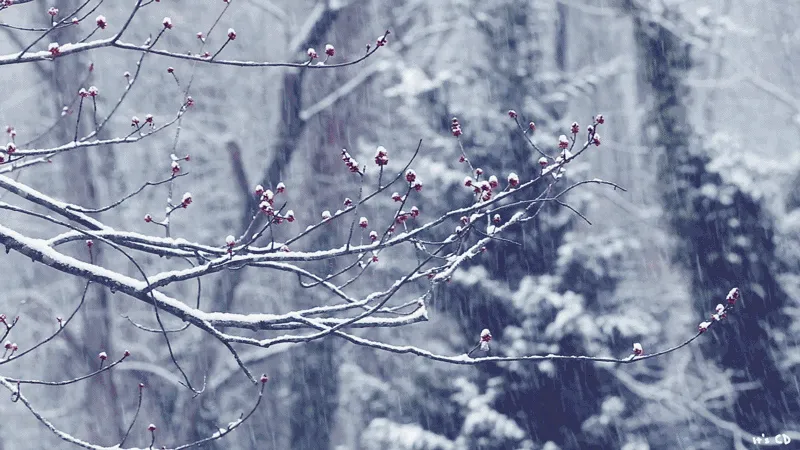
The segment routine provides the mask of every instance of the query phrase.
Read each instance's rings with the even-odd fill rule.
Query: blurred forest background
[[[172,217],[174,236],[211,243],[245,229],[254,184],[285,182],[301,226],[358,192],[340,159],[341,148],[368,162],[379,144],[390,149],[394,171],[424,139],[416,171],[426,181],[421,212],[429,218],[469,201],[461,184],[466,172],[448,125],[454,115],[462,122],[464,146],[476,165],[499,175],[514,171],[525,181],[538,172],[537,159],[506,114],[510,108],[537,124],[536,142],[551,146],[574,120],[585,126],[597,112],[606,116],[601,143],[568,167],[569,181],[599,177],[622,185],[627,193],[589,184],[571,192],[567,200],[592,222],[591,226],[566,208],[550,206],[537,219],[507,236],[525,246],[497,242],[437,292],[430,306],[430,321],[403,328],[357,332],[399,344],[410,343],[445,354],[460,354],[473,347],[482,328],[493,330],[492,355],[556,353],[625,356],[636,341],[649,353],[678,343],[691,336],[733,286],[741,288],[743,301],[726,321],[681,351],[631,365],[555,361],[454,366],[408,355],[387,354],[331,338],[312,344],[241,350],[252,371],[270,374],[266,400],[248,424],[208,449],[498,450],[503,449],[752,449],[752,437],[800,430],[799,377],[800,290],[800,105],[796,70],[800,70],[800,2],[743,0],[297,0],[234,0],[217,33],[234,26],[239,37],[224,49],[225,58],[303,62],[306,48],[335,44],[338,58],[354,59],[386,29],[392,30],[387,47],[357,66],[331,71],[220,67],[148,56],[138,85],[103,137],[127,135],[131,116],[152,113],[160,123],[171,118],[183,99],[166,67],[172,66],[183,82],[193,75],[194,107],[183,120],[176,153],[192,155],[177,189],[193,192],[194,205]],[[152,325],[152,309],[93,285],[84,310],[65,335],[7,375],[53,379],[77,376],[95,367],[99,350],[115,355],[129,348],[136,357],[90,382],[61,389],[30,387],[27,392],[52,422],[79,437],[109,446],[119,441],[135,409],[139,381],[146,383],[142,420],[159,424],[159,442],[187,442],[206,436],[250,407],[252,391],[223,346],[193,328],[172,338],[181,362],[194,381],[207,377],[207,391],[196,399],[180,384],[161,337],[136,329],[123,316]],[[45,63],[5,66],[0,71],[0,123],[16,126],[22,143],[56,124],[49,136],[28,146],[51,146],[71,140],[75,122],[57,120],[79,85],[101,88],[100,107],[115,100],[125,87],[124,71],[134,71],[138,53],[103,49]],[[20,180],[61,199],[90,207],[107,205],[146,182],[167,177],[174,129],[134,145],[77,152],[21,172]],[[16,337],[20,343],[40,337],[80,297],[82,282],[12,254],[0,256],[0,311],[28,322]],[[300,287],[294,278],[249,267],[207,279],[201,300],[207,310],[281,312],[323,303],[327,298]],[[124,40],[142,43],[168,15],[176,26],[159,44],[175,52],[197,49],[195,32],[207,29],[224,4],[220,1],[167,0],[144,9]],[[20,405],[3,400],[0,407],[0,450],[67,448]],[[115,229],[159,233],[142,215],[159,211],[166,193],[155,187],[101,217]],[[22,5],[0,12],[0,23],[48,26],[47,7],[74,8],[78,0]],[[415,263],[409,258],[382,259],[358,289],[368,293]],[[3,210],[1,223],[49,237],[62,230]],[[21,50],[33,35],[0,27],[0,55]],[[131,3],[117,0],[97,10],[117,25],[128,15]],[[311,246],[339,245],[348,231],[346,224],[315,238]],[[77,27],[56,32],[55,42],[75,41],[87,32]],[[151,258],[139,262],[163,270],[182,263]],[[108,267],[128,267],[117,255],[98,254]],[[143,426],[128,439],[129,445],[148,445]],[[196,285],[188,283],[175,293],[193,301]],[[21,205],[24,201],[0,191],[1,200]]]

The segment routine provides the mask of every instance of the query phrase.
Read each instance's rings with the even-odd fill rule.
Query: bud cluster
[[[363,170],[360,168],[359,164],[349,153],[346,149],[342,149],[342,159],[350,171],[350,172],[355,173],[363,174]]]
[[[480,349],[483,351],[488,351],[489,349],[489,343],[492,339],[492,336],[489,329],[484,329],[481,331],[480,338]]]
[[[275,195],[285,193],[286,189],[286,185],[282,182],[279,182],[276,186],[276,191],[274,192],[270,189],[266,189],[261,185],[256,185],[254,192],[258,199],[259,204],[258,205],[261,211],[268,216],[273,217],[273,222],[279,224],[286,220],[292,223],[295,219],[294,213],[291,209],[283,216],[277,214],[273,207],[274,205]]]
[[[462,131],[461,126],[457,118],[453,117],[451,124],[451,131],[453,135],[453,136],[458,137],[462,135]]]
[[[482,201],[487,201],[491,199],[494,191],[499,187],[499,179],[494,175],[489,176],[487,180],[480,180],[483,170],[480,168],[475,168],[475,178],[470,177],[466,177],[463,182],[464,186],[472,188],[473,193]],[[515,187],[519,182],[517,175],[513,173],[509,175],[508,180],[510,187]]]
[[[698,326],[698,331],[701,333],[705,332],[710,327],[712,323],[721,321],[721,320],[726,318],[729,311],[733,309],[735,302],[740,298],[740,292],[738,288],[732,288],[726,296],[726,304],[721,303],[716,305],[714,313],[710,315],[710,321],[703,321]]]
[[[376,151],[375,160],[375,164],[379,166],[383,166],[387,165],[389,160],[388,156],[388,152],[384,146],[378,146]]]

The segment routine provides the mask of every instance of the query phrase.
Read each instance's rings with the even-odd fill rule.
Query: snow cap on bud
[[[48,50],[51,54],[52,56],[56,56],[60,54],[60,47],[58,43],[57,42],[53,42],[48,45]]]
[[[698,331],[701,333],[705,332],[711,324],[711,322],[703,321],[705,322],[701,322],[698,327]]]
[[[569,142],[568,138],[564,135],[560,135],[558,139],[559,141],[559,148],[564,149],[565,149],[569,146]]]
[[[107,352],[100,352],[98,355],[99,359],[103,361],[105,361],[108,357],[106,353]]]
[[[480,347],[482,351],[488,351],[489,349],[489,343],[492,339],[492,336],[489,329],[484,329],[481,331],[480,338]]]
[[[539,158],[538,163],[541,167],[546,167],[548,164],[548,159],[545,157],[543,156]]]
[[[165,29],[171,29],[173,28],[173,24],[171,19],[170,17],[166,17],[162,20],[162,24]]]
[[[502,220],[500,215],[499,214],[495,214],[493,217],[493,222],[499,224],[501,221]]]
[[[535,123],[532,120],[530,123],[529,121],[528,127],[530,131],[535,131],[536,127]]]
[[[724,305],[720,304],[717,304],[715,308],[715,312],[718,314],[719,314],[723,313],[725,308]]]
[[[507,180],[511,187],[515,187],[520,184],[519,183],[519,178],[517,174],[513,172],[508,175]]]
[[[594,133],[592,136],[592,143],[596,146],[600,146],[601,143],[600,136],[598,133]]]
[[[728,304],[732,305],[738,300],[740,296],[740,292],[738,288],[734,288],[729,291],[729,292],[726,297]]]
[[[129,350],[125,350],[123,354],[124,357],[129,357],[131,354]]]
[[[330,44],[326,44],[325,47],[325,53],[330,57],[334,56],[335,52],[335,50],[334,46]]]
[[[416,174],[414,170],[410,169],[408,169],[405,174],[405,176],[406,180],[410,183],[413,183],[416,179]]]
[[[326,210],[322,212],[322,216],[323,220],[327,220],[331,219],[332,216],[330,211],[328,210]]]
[[[236,242],[236,238],[232,235],[228,235],[225,239],[226,244],[228,247],[232,247],[235,246]]]
[[[473,179],[470,177],[468,176],[464,178],[464,183],[463,181],[464,186],[468,187],[472,186],[473,182]]]
[[[365,217],[361,217],[359,220],[359,226],[362,228],[366,228],[368,225],[368,219]]]
[[[349,207],[352,206],[353,202],[350,198],[345,198],[344,202],[343,200],[343,204],[345,207]]]
[[[148,425],[148,431],[153,432],[158,428],[153,424],[152,423]]]
[[[419,208],[416,206],[412,206],[410,210],[410,216],[413,218],[415,218],[419,216],[420,212]]]
[[[293,222],[295,219],[294,211],[293,210],[289,210],[286,214],[286,220],[290,222]]]
[[[227,34],[228,39],[232,41],[236,39],[237,35],[234,29],[233,28],[229,28]]]
[[[513,119],[517,118],[518,115],[517,115],[516,111],[512,110],[509,110],[507,113],[509,117]]]
[[[391,197],[395,202],[399,202],[402,201],[402,197],[398,192],[394,192]]]
[[[264,193],[264,189],[262,185],[261,186],[260,184],[255,187],[255,195],[259,196],[259,197]]]
[[[59,9],[54,7],[50,7],[48,10],[48,14],[54,17],[55,16],[58,14],[59,10]]]
[[[78,18],[77,17],[73,17],[71,21],[72,24],[74,25],[78,25],[80,22]]]
[[[643,354],[643,348],[641,344],[637,342],[633,344],[633,351],[634,355],[639,356]]]
[[[276,186],[276,189],[277,193],[284,193],[286,189],[286,187],[284,183],[283,182],[279,182]]]
[[[181,205],[185,208],[192,203],[193,199],[191,193],[187,192],[183,194],[182,201]]]
[[[102,15],[98,15],[96,19],[96,23],[97,27],[101,29],[105,29],[106,28],[108,23],[107,22],[106,17]]]
[[[595,119],[596,123],[601,124],[605,123],[604,122],[604,117],[602,114],[598,114]]]
[[[90,239],[85,241],[87,242],[86,243],[87,247],[91,248],[93,245],[94,244],[92,240]]]
[[[420,180],[417,179],[417,180],[412,183],[412,187],[415,191],[419,192],[422,190],[423,186]]]
[[[388,164],[388,152],[384,146],[378,146],[376,150],[375,161],[376,165],[380,166],[384,166]]]
[[[89,95],[88,91],[84,88],[80,88],[78,93],[79,97],[84,98],[88,97]]]
[[[146,214],[144,217],[144,221],[150,223],[148,222],[152,222],[152,216],[150,214]]]
[[[16,150],[17,148],[14,142],[9,142],[6,147],[6,152],[9,154],[13,154]]]
[[[497,188],[497,187],[499,184],[499,182],[496,176],[495,175],[491,175],[488,180],[488,182],[491,188]]]
[[[267,375],[266,376],[265,374],[260,377],[260,381],[262,384],[267,383],[269,379]]]
[[[89,96],[94,97],[96,97],[99,93],[99,91],[97,87],[95,86],[90,86],[90,89],[89,87],[88,92]]]
[[[475,175],[478,176],[479,176],[483,174],[483,169],[479,167],[475,169]]]
[[[571,125],[571,133],[573,134],[577,134],[580,130],[579,124],[577,122],[573,122]]]
[[[314,48],[308,48],[307,53],[308,57],[311,59],[315,59],[319,56]]]

